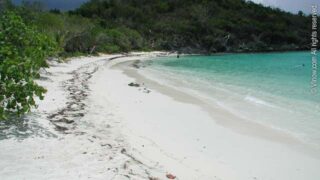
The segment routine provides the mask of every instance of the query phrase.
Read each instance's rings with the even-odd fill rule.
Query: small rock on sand
[[[177,177],[173,175],[169,173],[170,174],[168,174],[165,176],[169,179],[175,179]]]
[[[128,84],[128,86],[136,87],[140,87],[140,84],[131,82],[131,83]]]

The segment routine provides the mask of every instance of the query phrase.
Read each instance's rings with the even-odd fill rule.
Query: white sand
[[[276,131],[263,129],[256,126],[250,126],[246,123],[234,123],[237,119],[227,119],[232,118],[222,111],[212,112],[201,104],[200,100],[176,89],[150,80],[133,68],[127,67],[128,63],[118,64],[122,62],[147,59],[160,52],[142,54],[136,53],[134,57],[126,57],[113,60],[109,62],[107,59],[118,55],[76,59],[67,64],[58,64],[48,69],[51,74],[46,76],[53,81],[46,80],[39,82],[49,90],[45,100],[40,102],[39,107],[31,116],[45,132],[41,137],[37,134],[32,135],[20,141],[9,139],[0,141],[0,179],[141,179],[147,179],[151,177],[166,179],[166,173],[177,175],[177,179],[204,180],[208,179],[237,180],[320,180],[320,155],[318,150],[304,150],[299,142]],[[58,120],[64,118],[76,121],[70,124],[54,122],[58,127],[67,127],[67,134],[59,133],[49,120]],[[255,133],[246,133],[235,130],[239,126],[244,126],[248,129],[255,128]],[[144,83],[143,87],[132,87],[127,85],[132,82]],[[57,112],[61,112],[52,119],[47,117]],[[231,123],[224,124],[218,120],[225,119]],[[261,134],[269,133],[271,138],[264,138],[270,136],[258,135],[261,130]],[[86,104],[85,108],[77,108],[80,103]],[[50,137],[46,134],[53,134],[57,137]],[[64,84],[69,78],[73,80]],[[88,94],[81,99],[83,93]]]

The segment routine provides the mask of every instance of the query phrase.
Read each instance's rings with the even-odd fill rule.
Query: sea
[[[163,57],[159,57],[145,63],[145,67],[143,71],[150,78],[158,81],[163,84],[197,97],[204,99],[209,103],[217,105],[226,111],[244,119],[286,132],[303,141],[320,147],[320,89],[316,92],[317,88],[312,87],[312,56],[310,52],[305,51],[301,52],[254,53],[228,54],[220,54],[208,56],[202,55],[191,55],[176,57],[177,56]],[[316,74],[320,77],[320,69],[318,64]]]

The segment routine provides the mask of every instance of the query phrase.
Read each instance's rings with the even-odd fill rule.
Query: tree
[[[13,8],[14,6],[10,0],[0,0],[0,13],[6,10],[9,10]]]
[[[298,14],[300,16],[304,16],[304,13],[301,11],[299,11]]]
[[[52,38],[38,32],[34,28],[26,26],[20,17],[11,12],[5,12],[0,18],[0,119],[4,119],[7,115],[16,114],[20,115],[30,111],[31,107],[36,106],[34,97],[38,97],[43,100],[43,95],[46,91],[44,88],[36,84],[34,80],[39,77],[39,69],[47,65],[45,60],[48,56],[53,55],[56,51],[56,45]]]

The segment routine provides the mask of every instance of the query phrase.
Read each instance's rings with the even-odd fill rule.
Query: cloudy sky
[[[319,13],[320,11],[320,0],[250,0],[254,2],[263,4],[267,6],[278,7],[286,11],[290,11],[291,12],[296,13],[300,10],[307,14],[310,14],[312,4],[318,4],[319,8]],[[64,10],[68,10],[76,8],[80,6],[83,2],[88,1],[86,0],[37,0],[43,2],[47,7],[52,8],[56,8]],[[23,0],[13,0],[14,2],[19,3]]]
[[[65,10],[69,10],[74,9],[78,7],[84,2],[88,1],[90,0],[27,0],[30,1],[39,1],[43,3],[47,8],[52,9],[56,8],[58,9]],[[18,4],[22,2],[24,0],[13,0],[11,1]]]
[[[310,14],[311,10],[311,6],[316,3],[319,7],[318,13],[319,11],[320,13],[320,0],[251,0],[251,1],[269,6],[275,7],[279,7],[281,9],[295,13],[296,13],[300,10],[307,14]]]

